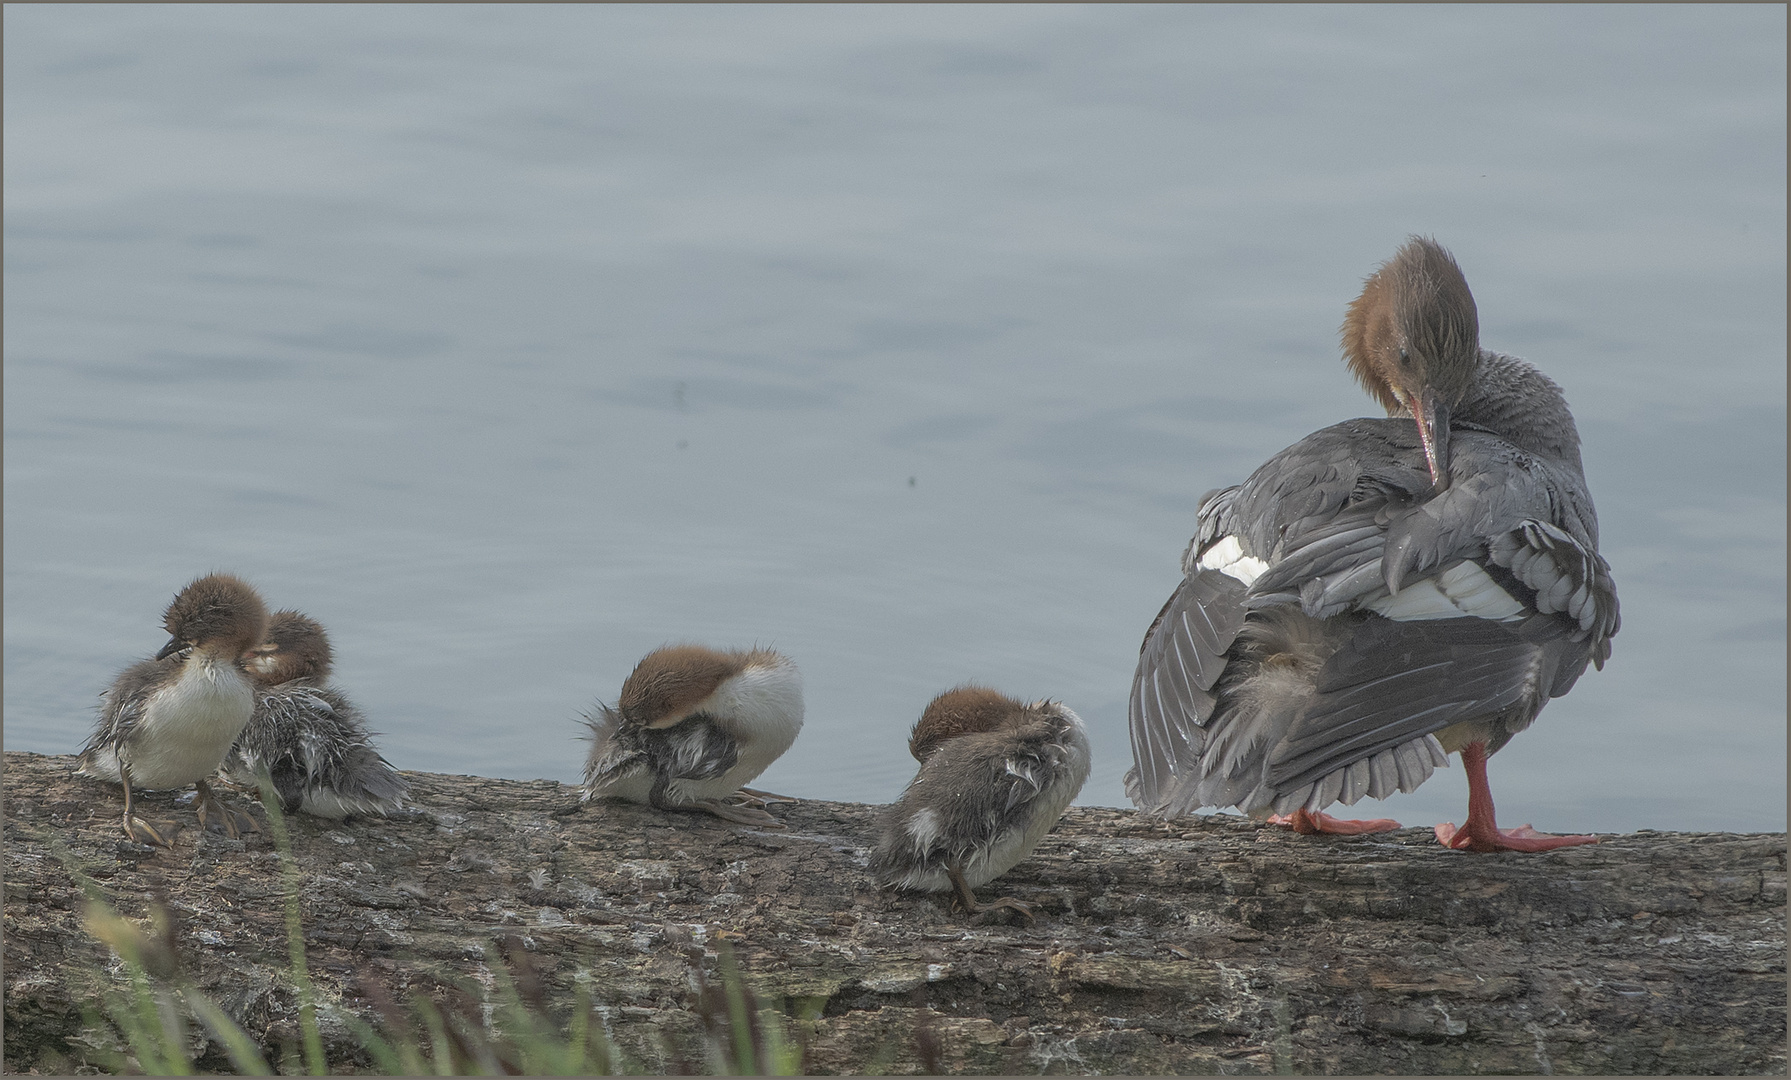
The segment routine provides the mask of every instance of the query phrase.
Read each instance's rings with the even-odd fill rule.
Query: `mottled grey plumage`
[[[682,781],[705,781],[719,779],[735,766],[740,756],[735,738],[718,728],[712,717],[697,715],[666,729],[624,722],[620,711],[600,702],[596,715],[588,720],[596,742],[587,764],[586,786],[598,792],[636,774],[648,779],[647,802],[659,809],[683,809],[686,801],[671,796],[672,785]]]
[[[1042,701],[1028,705],[983,687],[965,686],[936,697],[915,727],[910,747],[922,766],[900,799],[883,813],[880,840],[871,857],[869,870],[882,885],[935,893],[956,888],[967,912],[979,910],[971,890],[1001,875],[1027,856],[1060,817],[1086,779],[1090,766],[1090,748],[1081,719],[1061,703]],[[1030,914],[1022,903],[1005,899],[996,903]]]
[[[339,691],[294,680],[258,693],[255,715],[226,760],[226,768],[234,782],[253,785],[259,770],[266,769],[287,813],[298,812],[337,820],[352,814],[387,815],[402,807],[409,785],[377,750],[363,714]]]
[[[1450,752],[1476,741],[1490,754],[1531,723],[1549,698],[1566,693],[1589,663],[1603,665],[1618,627],[1618,606],[1581,465],[1577,432],[1559,387],[1525,361],[1476,348],[1471,355],[1428,356],[1432,376],[1444,369],[1462,388],[1437,400],[1439,478],[1411,418],[1350,420],[1314,433],[1270,459],[1243,483],[1204,498],[1178,587],[1147,634],[1134,680],[1129,717],[1136,764],[1126,778],[1128,794],[1148,811],[1173,816],[1207,805],[1234,806],[1252,815],[1307,810],[1415,789]],[[1397,360],[1351,360],[1366,381],[1405,359],[1404,337]],[[1428,259],[1442,249],[1414,240],[1383,273],[1390,273],[1417,248]],[[1448,304],[1473,310],[1464,281]],[[1401,385],[1399,400],[1418,400],[1419,394]]]
[[[283,810],[338,820],[352,814],[386,815],[402,807],[409,785],[375,748],[364,715],[340,691],[327,685],[333,656],[324,629],[316,621],[292,610],[273,614],[265,641],[255,651],[248,670],[256,682],[255,712],[226,759],[222,770],[235,782],[253,786],[265,770],[280,796]]]

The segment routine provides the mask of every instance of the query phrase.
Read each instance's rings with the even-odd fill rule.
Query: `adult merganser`
[[[884,812],[881,839],[871,858],[871,871],[881,884],[918,891],[943,892],[954,889],[967,915],[986,908],[1009,908],[1031,920],[1031,907],[1008,896],[979,906],[972,889],[995,879],[1025,858],[1054,826],[1086,780],[1090,767],[1090,747],[1082,720],[1063,704],[1042,700],[1028,705],[985,687],[968,685],[943,692],[928,705],[910,736],[910,751],[922,766],[901,797]]]
[[[193,783],[198,793],[197,815],[202,827],[216,822],[232,837],[257,827],[252,819],[222,806],[206,783],[251,717],[254,703],[252,684],[242,665],[243,654],[261,640],[269,618],[264,604],[253,588],[235,576],[218,573],[199,578],[182,589],[164,613],[164,626],[171,638],[155,657],[127,667],[101,697],[99,722],[79,757],[77,769],[80,774],[123,784],[124,796],[123,831],[134,841],[172,847],[172,827],[139,819],[133,812],[133,786],[148,789],[180,788]]]
[[[611,796],[667,810],[703,811],[733,822],[779,828],[783,825],[753,803],[790,800],[743,787],[790,748],[803,724],[802,676],[791,660],[769,649],[718,651],[693,644],[663,647],[645,656],[625,681],[615,707],[599,704],[597,715],[585,717],[595,736],[585,772],[582,801]]]
[[[1135,764],[1127,777],[1128,794],[1146,811],[1175,816],[1202,806],[1231,806],[1311,832],[1360,832],[1399,827],[1393,821],[1347,822],[1319,813],[1328,804],[1412,790],[1457,751],[1469,771],[1469,811],[1465,826],[1437,825],[1437,839],[1456,849],[1533,851],[1593,842],[1597,838],[1497,829],[1485,761],[1533,721],[1548,699],[1566,694],[1590,663],[1603,667],[1619,625],[1618,604],[1582,468],[1577,430],[1559,387],[1524,360],[1480,349],[1475,301],[1453,257],[1431,239],[1413,237],[1365,282],[1342,327],[1343,351],[1354,374],[1395,418],[1352,420],[1321,430],[1271,458],[1243,483],[1205,496],[1183,565],[1185,577],[1146,634],[1133,686],[1129,716]]]
[[[298,611],[284,610],[272,614],[264,641],[252,650],[246,666],[256,688],[256,710],[225,760],[224,770],[233,781],[253,786],[265,770],[280,796],[283,810],[339,820],[351,814],[387,814],[401,807],[409,785],[374,747],[363,714],[338,690],[327,686],[333,655],[323,626]]]

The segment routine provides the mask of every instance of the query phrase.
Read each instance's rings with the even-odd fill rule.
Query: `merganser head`
[[[655,650],[642,659],[624,683],[616,707],[624,722],[657,729],[668,728],[688,718],[709,700],[722,683],[754,666],[776,666],[787,662],[776,653],[760,649],[724,652],[697,645],[674,645]]]
[[[1037,719],[1036,708],[986,687],[968,684],[940,693],[927,707],[912,731],[909,745],[911,754],[922,763],[947,740],[967,734],[995,731]]]
[[[164,626],[171,639],[156,656],[160,660],[189,648],[213,658],[235,660],[262,640],[268,624],[268,612],[262,600],[251,586],[233,575],[214,573],[195,580],[180,591],[164,613]]]
[[[251,649],[245,666],[257,686],[270,687],[297,679],[320,683],[328,679],[334,656],[325,631],[318,622],[295,610],[281,610],[270,617],[264,639]]]
[[[1479,363],[1477,310],[1466,280],[1451,254],[1431,239],[1414,236],[1366,280],[1360,296],[1350,304],[1341,332],[1343,352],[1354,375],[1392,416],[1410,415],[1416,424],[1434,486],[1446,487],[1449,464],[1449,425],[1451,412],[1473,385]]]

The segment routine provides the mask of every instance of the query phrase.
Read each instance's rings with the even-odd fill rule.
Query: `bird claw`
[[[743,797],[744,801],[750,805],[764,806],[776,803],[789,803],[794,804],[801,801],[797,798],[786,796],[746,787],[740,787],[736,793],[736,797]]]
[[[1360,835],[1398,830],[1403,827],[1399,822],[1389,819],[1350,820],[1337,818],[1325,813],[1317,813],[1301,809],[1290,815],[1272,815],[1267,819],[1268,823],[1288,827],[1297,833],[1304,835],[1330,834],[1337,835]]]
[[[1484,832],[1470,827],[1458,829],[1452,822],[1435,825],[1434,831],[1438,841],[1448,848],[1459,850],[1470,850],[1483,853],[1505,851],[1533,853],[1564,847],[1600,843],[1599,837],[1590,835],[1554,835],[1540,833],[1528,824],[1509,830],[1493,829]]]

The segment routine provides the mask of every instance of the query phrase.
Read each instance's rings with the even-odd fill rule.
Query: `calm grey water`
[[[577,716],[661,642],[768,643],[794,656],[808,679],[808,727],[762,784],[794,795],[886,801],[913,773],[904,735],[931,695],[964,679],[1067,702],[1091,723],[1097,759],[1083,802],[1124,805],[1125,700],[1141,634],[1174,585],[1197,499],[1318,426],[1375,410],[1339,363],[1335,331],[1362,278],[1410,232],[1432,233],[1458,254],[1479,301],[1484,344],[1530,358],[1564,385],[1576,409],[1625,617],[1613,657],[1493,762],[1502,820],[1550,829],[1785,828],[1786,16],[1784,7],[59,6],[5,8],[5,717],[8,748],[67,753],[86,736],[96,695],[120,667],[159,648],[161,608],[194,575],[229,568],[331,628],[342,686],[367,709],[400,767],[574,780],[583,760]],[[1418,824],[1461,819],[1466,786],[1457,767],[1375,810]]]

